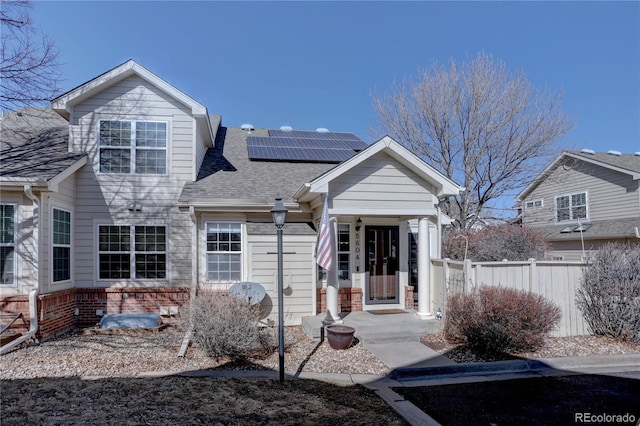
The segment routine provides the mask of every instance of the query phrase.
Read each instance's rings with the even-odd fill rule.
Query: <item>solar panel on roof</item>
[[[274,160],[289,161],[312,162],[327,162],[331,163],[344,161],[356,154],[352,149],[327,149],[323,147],[313,148],[286,147],[276,146],[254,145],[250,143],[248,145],[248,154],[250,159],[255,160]]]
[[[363,149],[367,146],[362,141],[362,147],[360,143],[354,145],[351,141],[330,140],[316,139],[301,139],[293,138],[271,137],[248,137],[247,141],[254,146],[273,146],[288,147],[311,148],[321,147],[327,149],[347,149],[358,150]]]
[[[351,157],[361,150],[367,147],[367,144],[352,133],[305,131],[286,131],[282,130],[269,130],[269,136],[247,136],[247,143],[249,158],[255,160],[293,161],[338,163]]]
[[[281,137],[314,139],[333,140],[349,140],[362,141],[355,134],[346,132],[328,132],[306,131],[295,130],[291,131],[284,131],[277,129],[269,129],[269,135],[273,137]]]

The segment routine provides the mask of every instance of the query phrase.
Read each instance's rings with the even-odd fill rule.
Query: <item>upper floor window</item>
[[[53,223],[52,234],[53,254],[52,258],[53,268],[53,282],[69,280],[71,277],[71,213],[67,211],[53,208]]]
[[[527,200],[525,203],[525,208],[528,209],[533,209],[542,208],[543,206],[543,201],[542,199],[539,199],[535,200]]]
[[[230,282],[241,281],[242,271],[242,236],[240,223],[210,222],[206,224],[206,254],[207,258],[206,267],[208,280],[219,282]]]
[[[579,193],[561,196],[556,197],[555,201],[556,203],[556,221],[564,221],[582,219],[587,218],[587,196],[586,192]]]
[[[7,285],[15,284],[16,257],[15,259],[15,205],[4,204],[0,206],[0,284]]]
[[[145,174],[153,174],[162,175],[167,173],[167,123],[163,122],[128,121],[100,121],[99,139],[100,173]]]

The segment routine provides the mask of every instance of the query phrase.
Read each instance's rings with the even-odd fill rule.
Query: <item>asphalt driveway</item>
[[[536,376],[509,380],[499,380],[432,386],[415,386],[395,387],[391,389],[444,426],[455,425],[502,425],[636,425],[640,423],[640,373],[630,373],[625,377],[591,374],[583,374],[543,377]]]

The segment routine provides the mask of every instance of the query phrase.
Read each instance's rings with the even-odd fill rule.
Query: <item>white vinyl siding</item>
[[[12,204],[2,204],[0,207],[0,285],[15,285],[16,263],[16,210],[16,206]]]
[[[435,188],[430,187],[421,177],[385,153],[379,153],[345,173],[330,184],[330,193],[332,197],[332,210],[338,212],[343,211],[357,211],[362,213],[404,215],[427,214],[433,207]]]
[[[191,224],[188,212],[179,212],[175,205],[185,183],[193,180],[194,167],[193,161],[195,119],[188,108],[138,76],[131,76],[74,105],[70,120],[70,143],[72,151],[88,153],[88,165],[78,170],[75,191],[76,201],[73,213],[74,228],[73,239],[74,280],[77,287],[130,286],[135,278],[102,280],[99,276],[99,266],[97,248],[97,226],[112,224],[146,224],[166,226],[166,239],[172,243],[167,247],[166,279],[142,279],[134,285],[146,287],[171,285],[177,287],[191,285],[193,268],[192,261]],[[98,144],[100,121],[154,122],[167,124],[167,169],[164,175],[111,174],[99,172],[100,153]]]
[[[284,252],[283,258],[284,317],[286,325],[292,325],[301,324],[301,317],[315,314],[316,282],[315,274],[316,268],[314,254],[316,235],[294,235],[284,232],[283,239]],[[260,283],[265,289],[269,298],[273,301],[278,299],[277,286],[277,244],[276,235],[248,235],[247,251],[248,265],[248,281]],[[277,319],[278,304],[274,303],[268,318],[273,320]]]
[[[638,181],[634,181],[630,175],[622,173],[592,164],[584,164],[579,161],[573,161],[565,165],[561,164],[550,172],[549,176],[528,195],[527,200],[544,200],[544,206],[539,209],[523,209],[523,223],[533,226],[547,226],[551,223],[557,221],[555,197],[559,195],[566,195],[588,192],[587,202],[588,206],[587,216],[590,221],[610,220],[640,217],[640,192]]]

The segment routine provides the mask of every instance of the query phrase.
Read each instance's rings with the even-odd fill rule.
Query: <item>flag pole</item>
[[[337,224],[335,219],[330,219],[328,212],[328,197],[325,193],[322,216],[319,228],[317,248],[316,262],[326,270],[326,278],[327,282],[326,297],[327,311],[323,323],[327,324],[338,323],[343,323],[339,316],[338,289],[339,287],[338,274],[337,244],[336,233]]]

